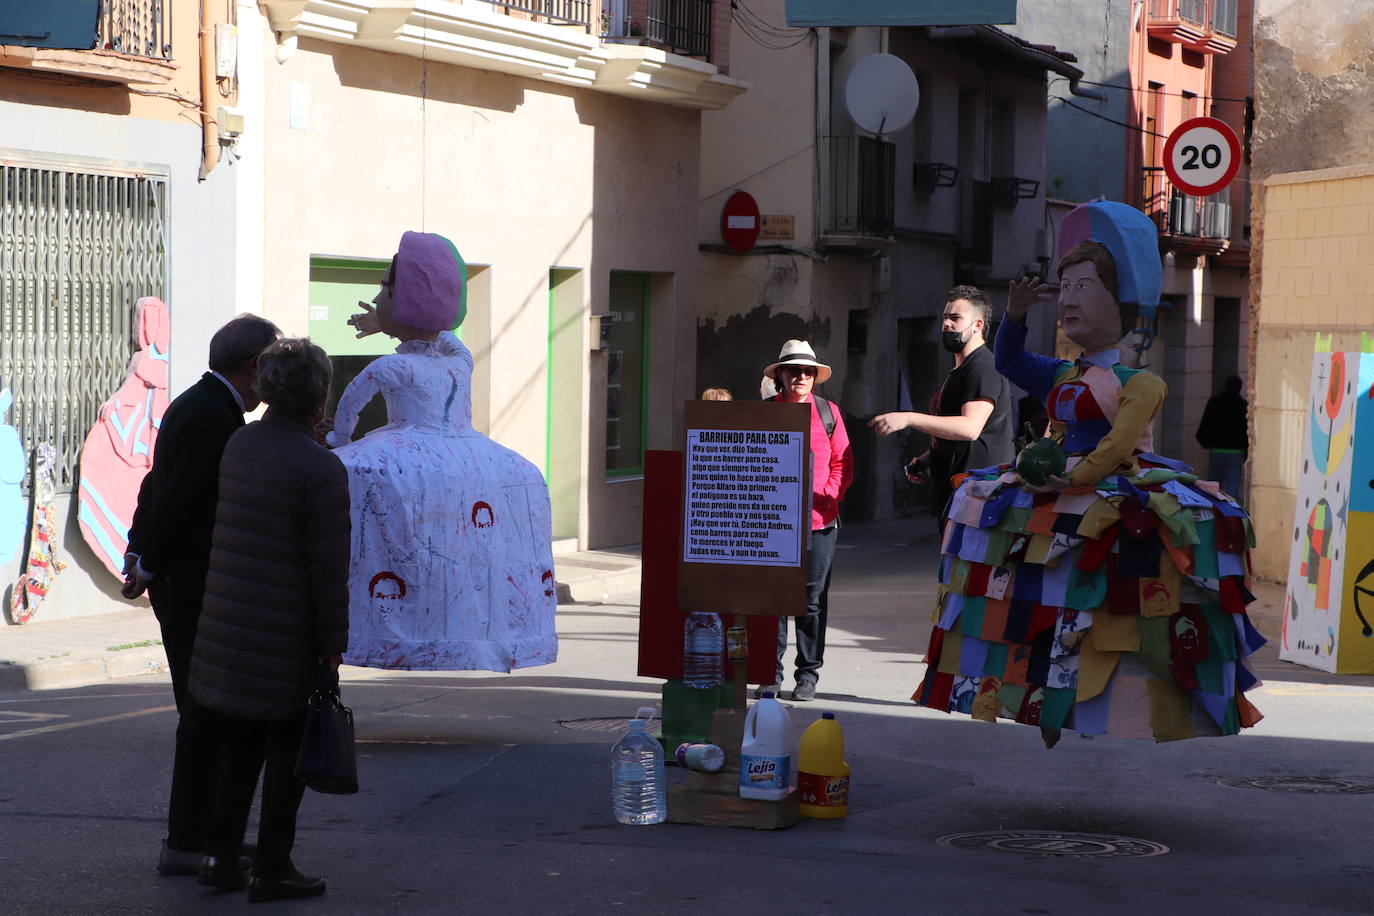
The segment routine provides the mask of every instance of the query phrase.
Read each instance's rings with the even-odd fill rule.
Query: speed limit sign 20
[[[1164,148],[1164,169],[1174,186],[1188,194],[1204,196],[1216,193],[1228,186],[1238,173],[1241,157],[1240,142],[1231,127],[1219,119],[1207,117],[1198,117],[1186,120],[1170,133]]]

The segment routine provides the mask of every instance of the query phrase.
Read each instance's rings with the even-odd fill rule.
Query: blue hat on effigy
[[[1066,216],[1060,230],[1058,257],[1062,257],[1075,246],[1084,241],[1092,241],[1104,245],[1112,255],[1117,269],[1119,303],[1137,305],[1150,312],[1161,303],[1162,271],[1158,242],[1158,232],[1154,222],[1140,210],[1122,203],[1104,200],[1097,200],[1080,205]]]

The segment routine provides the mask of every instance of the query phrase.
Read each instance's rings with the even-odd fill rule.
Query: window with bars
[[[7,422],[17,428],[29,455],[40,442],[51,442],[58,452],[58,489],[69,492],[74,485],[81,446],[104,400],[121,385],[134,352],[135,304],[143,296],[165,297],[167,269],[167,174],[145,170],[97,169],[73,163],[49,164],[0,155],[0,386],[9,387],[15,400]]]

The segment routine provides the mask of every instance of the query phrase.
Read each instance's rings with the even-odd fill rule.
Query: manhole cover
[[[1026,830],[964,833],[939,838],[939,844],[950,848],[970,850],[987,850],[1032,855],[1108,858],[1145,857],[1167,853],[1170,849],[1162,844],[1123,836],[1068,832]]]
[[[627,720],[620,717],[597,717],[566,720],[558,720],[557,724],[567,729],[590,731],[609,731],[624,730]]]
[[[1294,776],[1276,776],[1272,777],[1222,778],[1216,780],[1220,785],[1239,788],[1250,788],[1276,792],[1315,794],[1374,794],[1374,784],[1333,778]]]

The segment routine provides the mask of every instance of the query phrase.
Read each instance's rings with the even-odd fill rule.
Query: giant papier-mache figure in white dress
[[[451,242],[438,235],[406,231],[373,307],[350,319],[362,336],[379,330],[401,340],[395,353],[377,358],[349,384],[338,402],[333,429],[326,438],[348,470],[352,503],[353,559],[350,569],[350,639],[344,662],[369,667],[415,670],[506,670],[554,662],[557,655],[550,502],[543,476],[528,460],[472,429],[471,421],[472,354],[452,332],[466,313],[466,268]],[[386,400],[388,424],[351,443],[360,410],[379,392]]]

